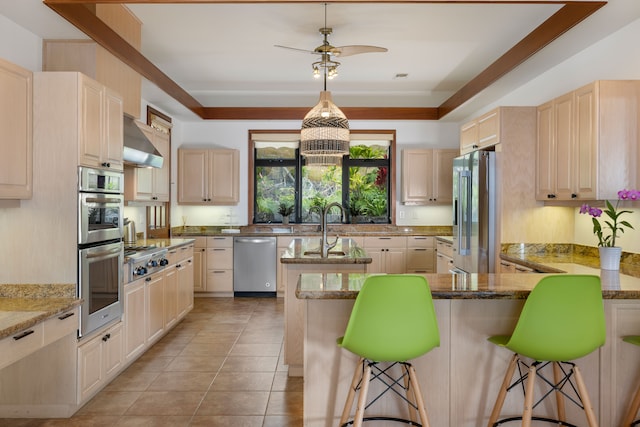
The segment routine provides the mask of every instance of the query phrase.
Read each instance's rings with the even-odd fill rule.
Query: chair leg
[[[499,416],[506,397],[507,391],[514,373],[519,357],[517,354],[514,354],[511,360],[506,372],[498,395],[488,422],[488,427],[492,427],[496,423]]]
[[[364,358],[361,358],[356,366],[349,391],[346,399],[345,404],[339,426],[343,426],[348,420],[350,415],[354,400],[358,382],[361,374],[363,371]]]
[[[531,423],[533,407],[534,393],[536,374],[537,369],[536,365],[532,363],[529,369],[528,376],[526,380],[525,397],[523,414],[522,419],[522,427],[530,427]]]
[[[416,411],[412,403],[417,403],[417,397],[413,386],[410,381],[411,377],[411,373],[407,365],[401,363],[401,368],[404,372],[403,373],[404,386],[406,391],[406,397],[408,401],[407,405],[409,414],[409,419],[413,422],[418,422]]]
[[[576,379],[576,384],[578,388],[589,426],[592,427],[598,427],[598,423],[588,394],[587,389],[582,376],[578,367],[574,366],[573,368]]]
[[[368,363],[364,362],[365,366],[364,373],[363,373],[361,386],[357,404],[356,412],[353,425],[355,427],[362,427],[367,396],[370,381],[371,377],[371,368]]]
[[[631,404],[625,416],[624,420],[622,424],[623,427],[629,427],[634,420],[637,415],[638,410],[640,407],[640,386],[638,386]]]
[[[558,420],[562,421],[566,421],[566,417],[564,401],[564,397],[562,393],[557,389],[555,393],[556,397]],[[554,379],[555,384],[558,384],[562,380],[563,376],[560,367],[559,362],[552,362],[553,367]]]
[[[411,384],[413,388],[413,393],[420,417],[422,426],[425,427],[430,427],[422,393],[417,379],[417,375],[415,369],[412,365],[409,365],[409,379]]]

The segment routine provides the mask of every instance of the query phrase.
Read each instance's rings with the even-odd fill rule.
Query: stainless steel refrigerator
[[[496,213],[495,190],[495,152],[489,151],[475,151],[454,159],[453,166],[453,259],[455,268],[460,272],[473,273],[493,273],[495,268],[495,221]]]

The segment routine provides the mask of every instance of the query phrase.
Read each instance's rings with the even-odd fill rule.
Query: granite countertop
[[[196,236],[216,236],[220,235],[233,236],[239,235],[246,236],[262,235],[275,236],[284,236],[288,235],[301,236],[320,236],[319,224],[295,224],[287,225],[277,224],[261,225],[233,226],[185,226],[173,227],[171,231],[172,235],[181,237]],[[449,235],[452,231],[452,226],[399,226],[387,224],[329,224],[327,230],[330,235],[353,236],[378,235],[401,236],[419,235],[428,236]]]
[[[189,238],[179,237],[181,238],[161,238],[137,239],[135,246],[149,246],[154,245],[161,248],[179,247],[187,244],[195,242],[195,239]]]
[[[82,300],[75,297],[77,284],[0,284],[0,339],[10,336],[15,333],[31,327],[41,322],[80,305]]]
[[[290,244],[286,251],[280,259],[281,263],[292,264],[370,264],[372,260],[361,247],[356,244],[351,238],[339,238],[336,246],[329,251],[329,256],[324,258],[320,256],[321,238],[296,238]],[[331,237],[329,241],[333,241]]]
[[[533,274],[511,273],[509,274],[424,274],[429,284],[434,299],[525,299],[533,288],[543,276],[549,274]],[[300,275],[296,291],[296,297],[300,299],[355,299],[368,274],[342,273],[304,273]],[[601,277],[604,299],[640,299],[640,279],[620,274],[616,271],[601,270],[573,264],[567,273],[582,274],[595,274]]]

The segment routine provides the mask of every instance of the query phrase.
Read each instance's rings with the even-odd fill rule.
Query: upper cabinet
[[[239,201],[239,151],[232,149],[178,149],[178,203],[193,205],[236,205]]]
[[[52,161],[111,170],[123,171],[122,155],[123,151],[123,124],[122,101],[116,94],[106,87],[82,74],[74,72],[46,73],[48,72],[34,73],[34,113],[36,117],[34,131],[43,139],[48,139],[56,144],[56,157],[44,158],[40,161]]]
[[[168,202],[170,197],[170,136],[151,127],[137,122],[138,125],[161,155],[164,159],[162,168],[142,168],[125,166],[125,201],[156,202]]]
[[[500,142],[500,109],[498,108],[487,113],[465,124],[461,127],[460,140],[460,153],[463,154],[480,149],[495,145]]]
[[[558,201],[616,199],[619,189],[636,187],[636,172],[639,160],[634,155],[640,136],[640,122],[637,115],[640,107],[640,81],[597,81],[538,106],[537,121],[538,131],[537,150],[536,199],[544,201]]]
[[[0,59],[0,120],[0,127],[2,134],[0,138],[0,150],[2,154],[0,158],[0,199],[30,199],[32,195],[32,182],[33,178],[32,169],[33,161],[32,112],[33,76],[31,71],[22,68],[7,61]]]
[[[89,40],[43,40],[43,71],[80,71],[118,93],[123,98],[123,111],[133,117],[139,118],[141,109],[141,76],[105,49],[94,42]],[[141,50],[141,22],[122,4],[95,4],[95,14],[114,30],[136,49]]]
[[[452,176],[453,160],[458,154],[458,150],[452,149],[404,149],[402,153],[402,186],[401,203],[406,204],[420,205],[437,204],[452,204]]]

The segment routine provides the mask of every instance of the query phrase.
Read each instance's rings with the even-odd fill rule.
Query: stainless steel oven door
[[[79,297],[82,298],[80,336],[85,335],[109,323],[122,317],[124,244],[121,242],[113,243],[85,248],[79,250]]]
[[[106,241],[110,240],[121,239],[123,235],[123,220],[124,196],[117,194],[87,193],[79,193],[79,219],[78,244],[88,244]]]
[[[79,167],[79,191],[86,192],[94,192],[120,194],[124,193],[124,175],[122,172],[108,171],[84,167]]]

